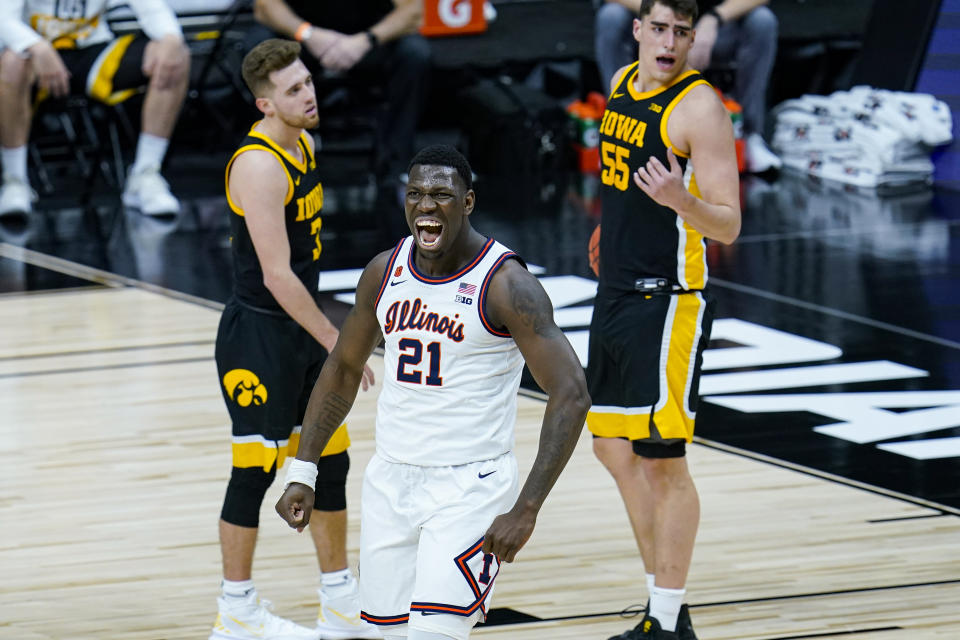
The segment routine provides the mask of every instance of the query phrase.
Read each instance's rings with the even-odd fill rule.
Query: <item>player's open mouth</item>
[[[658,66],[662,69],[668,69],[673,66],[675,62],[675,58],[671,56],[658,56],[656,59]]]
[[[419,218],[415,224],[417,240],[422,248],[431,248],[436,246],[439,242],[443,229],[443,224],[438,220],[431,218]]]
[[[316,106],[312,106],[306,110],[305,115],[311,116],[317,113],[317,109]]]

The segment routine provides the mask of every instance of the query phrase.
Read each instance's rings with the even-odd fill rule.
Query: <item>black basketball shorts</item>
[[[698,397],[698,388],[703,351],[708,343],[715,303],[699,290],[687,293],[646,295],[637,293],[597,298],[590,329],[587,378],[593,404],[587,416],[587,427],[597,437],[619,438],[671,445],[692,440]]]
[[[266,471],[281,467],[286,457],[295,455],[299,443],[300,427],[309,397],[327,354],[311,335],[288,316],[262,313],[231,299],[224,309],[218,329],[215,356],[221,392],[232,421],[233,445],[233,466],[240,468],[261,467]],[[333,435],[321,455],[332,455],[346,450],[350,443],[345,423]]]

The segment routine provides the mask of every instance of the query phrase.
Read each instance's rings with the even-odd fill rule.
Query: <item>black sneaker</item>
[[[680,609],[677,622],[677,635],[679,636],[679,640],[698,640],[694,631],[687,604],[683,604]]]
[[[658,620],[646,614],[643,619],[636,627],[621,634],[610,638],[607,640],[680,640],[680,636],[675,632],[663,630]],[[692,634],[692,625],[690,629]]]

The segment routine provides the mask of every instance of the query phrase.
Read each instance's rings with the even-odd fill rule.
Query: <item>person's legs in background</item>
[[[734,97],[743,109],[744,136],[746,143],[747,167],[750,172],[757,173],[781,167],[782,162],[766,145],[763,138],[764,132],[768,88],[777,50],[778,24],[775,14],[766,6],[760,6],[736,21],[725,24],[720,28],[713,50],[711,63],[736,62]]]
[[[29,138],[32,113],[30,106],[32,75],[29,59],[7,49],[0,52],[0,164],[2,164],[3,178],[0,190],[0,215],[11,213],[29,214],[36,196],[29,186],[27,167],[27,143]]]
[[[180,203],[171,193],[168,185],[160,174],[160,169],[168,148],[169,142],[185,99],[190,77],[189,53],[185,44],[172,41],[152,41],[145,46],[144,58],[163,56],[151,72],[141,114],[141,130],[138,140],[134,162],[127,177],[123,198],[124,205],[138,209],[146,215],[158,215],[179,213]],[[170,66],[165,69],[160,68],[165,64]]]

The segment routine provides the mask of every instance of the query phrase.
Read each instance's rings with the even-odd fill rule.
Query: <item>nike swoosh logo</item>
[[[391,286],[395,286],[403,283],[406,282],[406,278],[405,280],[397,281],[391,281],[390,284]]]
[[[622,93],[614,93],[612,97],[615,98],[623,97],[626,94]]]
[[[495,470],[487,473],[478,473],[478,478],[482,479],[487,477],[491,475],[497,471]]]
[[[301,178],[299,177],[297,177],[294,182],[295,182],[295,186],[299,186]]]

